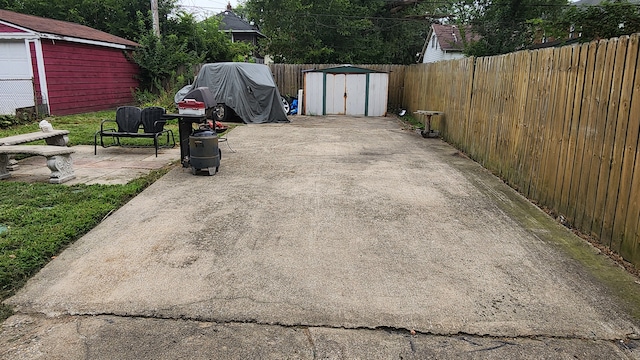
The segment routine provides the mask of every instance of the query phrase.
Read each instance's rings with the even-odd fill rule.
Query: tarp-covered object
[[[268,66],[259,64],[226,62],[224,63],[212,63],[203,65],[190,89],[201,87],[208,87],[214,96],[217,103],[224,104],[234,110],[239,117],[246,123],[289,122],[283,107],[278,89]],[[183,100],[178,97],[186,93],[183,88],[176,96],[176,101]]]

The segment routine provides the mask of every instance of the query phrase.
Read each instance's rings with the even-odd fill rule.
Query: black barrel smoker
[[[193,175],[196,175],[200,171],[208,172],[208,175],[215,175],[219,169],[221,156],[221,152],[218,146],[218,137],[215,131],[206,126],[201,125],[198,130],[194,130],[189,137],[189,152],[190,150],[189,161]]]

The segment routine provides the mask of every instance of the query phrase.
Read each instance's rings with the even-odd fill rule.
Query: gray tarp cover
[[[227,63],[212,63],[203,65],[190,89],[201,87],[208,87],[218,103],[223,103],[234,110],[239,117],[246,123],[289,122],[283,107],[278,89],[268,66],[259,64],[226,62]]]

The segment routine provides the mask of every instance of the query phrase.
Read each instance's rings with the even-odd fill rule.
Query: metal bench
[[[166,113],[165,109],[160,107],[150,107],[142,109],[132,106],[123,106],[116,109],[116,116],[115,120],[107,119],[101,122],[100,129],[94,134],[94,155],[97,155],[98,138],[101,146],[104,148],[111,146],[123,146],[120,142],[120,138],[144,138],[153,139],[153,145],[155,149],[155,156],[158,157],[158,149],[162,147],[175,147],[175,139],[172,131],[163,128],[167,120],[161,117]],[[166,134],[166,143],[162,146],[157,139]],[[109,144],[104,143],[104,137],[112,138],[112,142]]]

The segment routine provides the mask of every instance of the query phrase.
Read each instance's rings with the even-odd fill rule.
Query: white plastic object
[[[51,123],[50,123],[46,120],[42,120],[39,124],[40,129],[44,132],[49,132],[53,131],[53,127]]]

